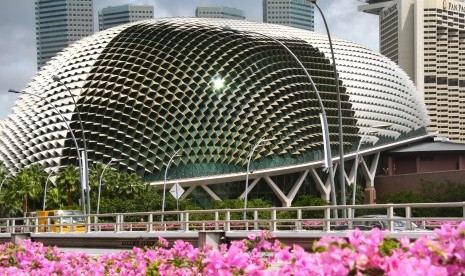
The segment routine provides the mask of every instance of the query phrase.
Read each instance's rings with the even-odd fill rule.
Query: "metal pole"
[[[166,187],[166,183],[168,170],[171,163],[174,158],[179,156],[178,153],[181,149],[178,149],[171,157],[169,161],[165,170],[164,180],[163,191],[162,205],[162,209],[161,222],[164,222],[164,215],[165,205]]]
[[[7,178],[13,173],[9,173],[9,175],[8,173],[2,181],[1,180],[0,187],[0,193],[2,188],[2,187]]]
[[[90,188],[88,178],[88,164],[87,160],[88,160],[86,151],[82,151],[81,154],[83,174],[83,181],[85,185],[87,208],[87,212],[90,216],[91,213],[90,202]]]
[[[14,89],[9,89],[8,92],[13,93],[30,95],[36,97],[37,97],[48,104],[54,108],[62,119],[69,131],[71,135],[77,151],[77,154],[80,171],[82,172],[82,166],[81,157],[78,144],[73,132],[68,123],[66,119],[56,106],[45,98],[41,96],[35,94],[22,91],[12,90]],[[82,180],[81,183],[81,192],[82,202],[84,202],[84,190],[82,186]],[[82,204],[83,212],[83,214],[86,214],[86,211],[85,204]]]
[[[265,37],[272,40],[277,43],[281,45],[295,60],[303,70],[311,84],[312,88],[315,92],[320,106],[322,121],[323,142],[325,146],[325,163],[329,167],[327,167],[329,175],[330,180],[331,192],[331,201],[333,206],[337,205],[336,197],[335,193],[334,174],[332,163],[331,149],[329,135],[329,131],[326,114],[323,103],[318,90],[312,78],[305,67],[299,59],[285,44],[278,40],[273,37],[260,33],[252,31],[235,30],[228,27],[224,27],[225,30],[229,30],[235,32],[251,33]],[[338,218],[337,209],[334,209],[333,212],[334,218]]]
[[[113,161],[118,161],[114,159],[111,159],[105,166],[103,169],[99,179],[98,190],[98,197],[96,213],[98,216],[99,212],[100,200],[101,192],[101,188],[103,176],[105,171],[108,167]]]
[[[265,139],[261,138],[254,146],[248,157],[247,167],[246,182],[245,186],[244,205],[244,209],[243,220],[246,220],[246,213],[248,198],[248,185],[249,181],[250,167],[251,159],[255,150],[260,146],[262,146],[262,143],[265,142],[272,140],[270,139]]]
[[[180,184],[176,184],[178,185],[175,185],[176,201],[176,211],[179,211],[179,201],[178,186]],[[179,217],[179,214],[178,215]],[[178,220],[179,222],[179,219]]]
[[[45,211],[46,202],[47,186],[49,180],[51,176],[54,172],[53,169],[52,169],[49,174],[46,180],[45,185],[44,192],[43,207],[43,211]]]
[[[75,106],[81,130],[83,148],[85,153],[81,156],[84,156],[83,161],[84,163],[82,167],[83,168],[83,172],[82,173],[84,174],[82,179],[86,182],[82,184],[80,184],[87,188],[86,189],[87,194],[86,195],[87,199],[88,213],[89,215],[91,213],[90,208],[90,188],[88,180],[88,154],[86,141],[85,134],[81,117],[81,114],[76,101],[75,100],[74,96],[68,86],[64,83],[61,80],[57,75],[52,76],[52,78],[55,81],[61,84],[69,93]]]
[[[339,138],[339,173],[340,179],[339,179],[341,187],[341,204],[346,206],[346,200],[345,177],[344,155],[343,136],[343,129],[341,101],[339,85],[339,80],[336,65],[335,56],[330,33],[329,28],[327,24],[326,19],[320,7],[316,4],[317,0],[308,0],[316,6],[322,17],[326,30],[329,42],[331,54],[333,65],[334,76],[336,84],[337,103],[338,111],[338,120],[339,128],[338,126]],[[348,218],[345,207],[342,211],[343,218]]]

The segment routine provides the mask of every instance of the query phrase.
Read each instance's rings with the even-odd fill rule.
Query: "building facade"
[[[449,181],[464,184],[465,174],[465,145],[462,143],[454,143],[446,141],[428,141],[399,148],[384,152],[382,158],[382,169],[383,173],[377,176],[375,180],[375,185],[378,198],[382,198],[385,195],[390,195],[402,192],[410,191],[418,194],[421,190],[423,182],[444,183]]]
[[[233,19],[244,20],[245,18],[245,12],[242,10],[234,8],[220,6],[218,7],[197,7],[195,11],[195,16],[199,18],[218,18]]]
[[[438,132],[439,136],[448,138],[452,141],[465,143],[465,25],[465,2],[450,0],[410,0],[372,1],[366,0],[367,5],[360,6],[359,10],[379,15],[380,23],[380,51],[399,65],[413,79],[424,99],[431,118],[430,131]]]
[[[37,57],[37,69],[41,68],[45,63],[66,47],[76,41],[93,34],[93,0],[35,0],[36,41]]]
[[[314,31],[314,6],[307,0],[263,0],[263,22],[277,24],[299,28]]]
[[[330,151],[336,154],[338,147],[338,109],[336,88],[328,36],[292,27],[237,20],[204,18],[167,18],[130,23],[100,32],[81,40],[66,48],[42,68],[26,87],[4,125],[0,137],[0,160],[13,173],[33,164],[40,164],[50,170],[76,163],[77,153],[85,135],[89,160],[106,164],[111,158],[118,159],[118,170],[134,172],[156,187],[164,186],[164,177],[169,176],[168,187],[178,182],[188,193],[219,199],[244,196],[243,182],[248,176],[250,161],[250,192],[258,196],[268,195],[288,207],[299,192],[317,192],[328,201],[331,189],[324,171],[325,141],[322,121],[327,123]],[[365,143],[359,154],[373,153],[373,148],[388,147],[427,135],[428,116],[423,101],[412,82],[398,66],[384,56],[346,40],[335,38],[332,41],[338,66],[345,153],[353,159],[363,133]],[[367,133],[374,125],[389,124],[389,129],[381,129],[375,133]],[[81,114],[84,136],[80,130],[78,114]],[[166,176],[168,164],[178,152]],[[32,96],[40,95],[54,105]],[[320,114],[324,111],[328,120],[322,120]],[[67,89],[76,97],[76,106]],[[56,78],[60,79],[66,86],[57,83]],[[353,178],[353,168],[348,174]],[[69,118],[69,125],[62,118]],[[262,147],[255,147],[265,140]]]
[[[120,25],[138,21],[142,20],[153,19],[154,17],[154,10],[153,6],[149,5],[136,5],[128,4],[126,5],[116,6],[112,6],[104,8],[99,12],[99,30],[101,31],[113,27]]]

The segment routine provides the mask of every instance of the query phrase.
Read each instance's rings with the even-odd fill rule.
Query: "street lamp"
[[[0,185],[0,193],[2,188],[2,187],[7,178],[13,173],[8,173],[10,174],[7,174],[1,182]]]
[[[325,158],[324,162],[329,174],[330,183],[331,189],[331,201],[333,206],[336,206],[337,204],[335,192],[334,175],[332,163],[331,149],[330,145],[329,132],[328,124],[326,114],[322,100],[318,90],[312,78],[305,67],[299,59],[285,44],[271,36],[261,33],[252,31],[238,30],[233,29],[228,26],[224,26],[223,29],[237,33],[249,33],[259,35],[268,38],[282,46],[295,60],[299,65],[304,72],[308,79],[312,87],[316,94],[319,103],[320,109],[320,118],[322,126],[323,141],[324,147]],[[333,212],[334,218],[338,218],[337,209],[334,209]]]
[[[99,179],[98,190],[98,197],[96,213],[98,216],[99,212],[100,200],[101,192],[101,188],[103,176],[105,171],[110,164],[115,161],[122,161],[119,159],[114,159],[112,158],[105,166],[103,169]]]
[[[385,129],[391,127],[391,124],[380,124],[378,125],[372,125],[362,136],[357,147],[355,158],[354,177],[353,189],[352,200],[352,205],[356,204],[355,200],[356,198],[356,190],[357,174],[359,159],[358,161],[359,156],[359,152],[361,145],[368,134],[376,133],[379,131],[374,131],[371,129]],[[355,214],[355,208],[353,211],[353,217]]]
[[[162,206],[162,210],[161,221],[163,224],[164,220],[165,200],[166,192],[166,183],[168,170],[170,165],[174,158],[175,157],[181,157],[178,154],[181,149],[178,149],[171,157],[169,161],[165,170],[164,180],[163,191]],[[177,190],[176,193],[177,195]]]
[[[80,111],[75,100],[74,96],[68,86],[64,83],[61,80],[57,75],[53,75],[52,77],[53,81],[55,81],[61,84],[69,93],[75,106],[81,130],[83,148],[84,152],[85,153],[80,155],[82,155],[83,166],[83,170],[80,172],[83,174],[83,178],[86,192],[87,202],[87,209],[89,215],[91,213],[90,208],[90,188],[88,180],[88,157],[87,152],[88,154],[87,148],[85,134],[82,122]]]
[[[324,15],[320,7],[316,4],[317,0],[308,0],[317,8],[322,17],[326,30],[328,38],[331,54],[335,81],[335,85],[337,97],[338,115],[338,120],[339,128],[338,126],[339,144],[339,156],[340,154],[339,162],[340,166],[339,171],[341,190],[341,204],[346,205],[345,175],[344,157],[343,136],[343,129],[341,101],[339,85],[339,79],[337,71],[335,57],[330,32]],[[342,211],[342,216],[346,219],[347,215],[345,207]]]
[[[77,151],[77,156],[81,173],[81,193],[82,203],[83,213],[86,214],[86,210],[84,202],[85,202],[84,189],[85,188],[83,180],[82,169],[82,164],[81,153],[80,153],[78,144],[73,132],[69,125],[67,120],[66,119],[56,106],[45,98],[41,96],[23,91],[18,91],[13,89],[9,89],[8,92],[13,93],[30,95],[38,98],[54,108],[62,119],[71,135]]]
[[[250,169],[250,165],[251,159],[255,150],[259,147],[265,145],[261,143],[267,142],[273,140],[271,139],[267,139],[261,138],[254,146],[252,149],[252,150],[248,156],[247,168],[246,181],[245,189],[244,204],[244,209],[243,220],[246,220],[247,198],[248,200],[248,188]]]
[[[52,169],[47,177],[45,184],[44,191],[43,206],[43,211],[45,211],[46,203],[47,187],[48,182],[51,176],[54,172],[54,170]]]

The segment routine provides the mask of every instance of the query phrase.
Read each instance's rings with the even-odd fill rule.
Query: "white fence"
[[[324,206],[230,209],[171,211],[164,213],[164,221],[161,222],[162,212],[120,213],[77,216],[54,216],[40,218],[36,216],[0,219],[0,233],[32,233],[53,232],[57,233],[80,232],[99,232],[108,231],[118,233],[123,232],[186,231],[240,231],[249,230],[288,231],[321,231],[325,232],[343,230],[350,230],[364,225],[366,231],[371,227],[379,227],[390,231],[409,230],[415,230],[417,224],[422,230],[433,229],[444,223],[458,224],[465,220],[465,202],[454,202],[450,203],[381,204],[369,205]],[[419,212],[425,212],[425,210],[450,210],[457,215],[452,217],[414,216]],[[343,219],[340,214],[338,218],[332,217],[333,210],[337,209],[340,213],[345,208],[349,217]],[[379,216],[353,217],[354,211],[356,215],[362,213],[375,213]],[[405,226],[402,230],[395,226],[401,221]],[[403,217],[395,216],[401,212]],[[247,219],[243,220],[245,211]],[[381,220],[383,225],[377,224]]]

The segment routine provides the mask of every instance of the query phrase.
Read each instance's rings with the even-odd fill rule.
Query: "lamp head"
[[[391,127],[393,125],[391,124],[378,124],[380,125],[375,125],[371,128],[382,129],[387,129]]]
[[[121,159],[112,158],[110,162],[110,163],[115,162],[123,161],[125,160]]]
[[[59,82],[60,80],[60,79],[57,75],[53,75],[52,77],[53,81]]]
[[[8,92],[13,93],[21,94],[22,92],[12,89],[8,89]]]

